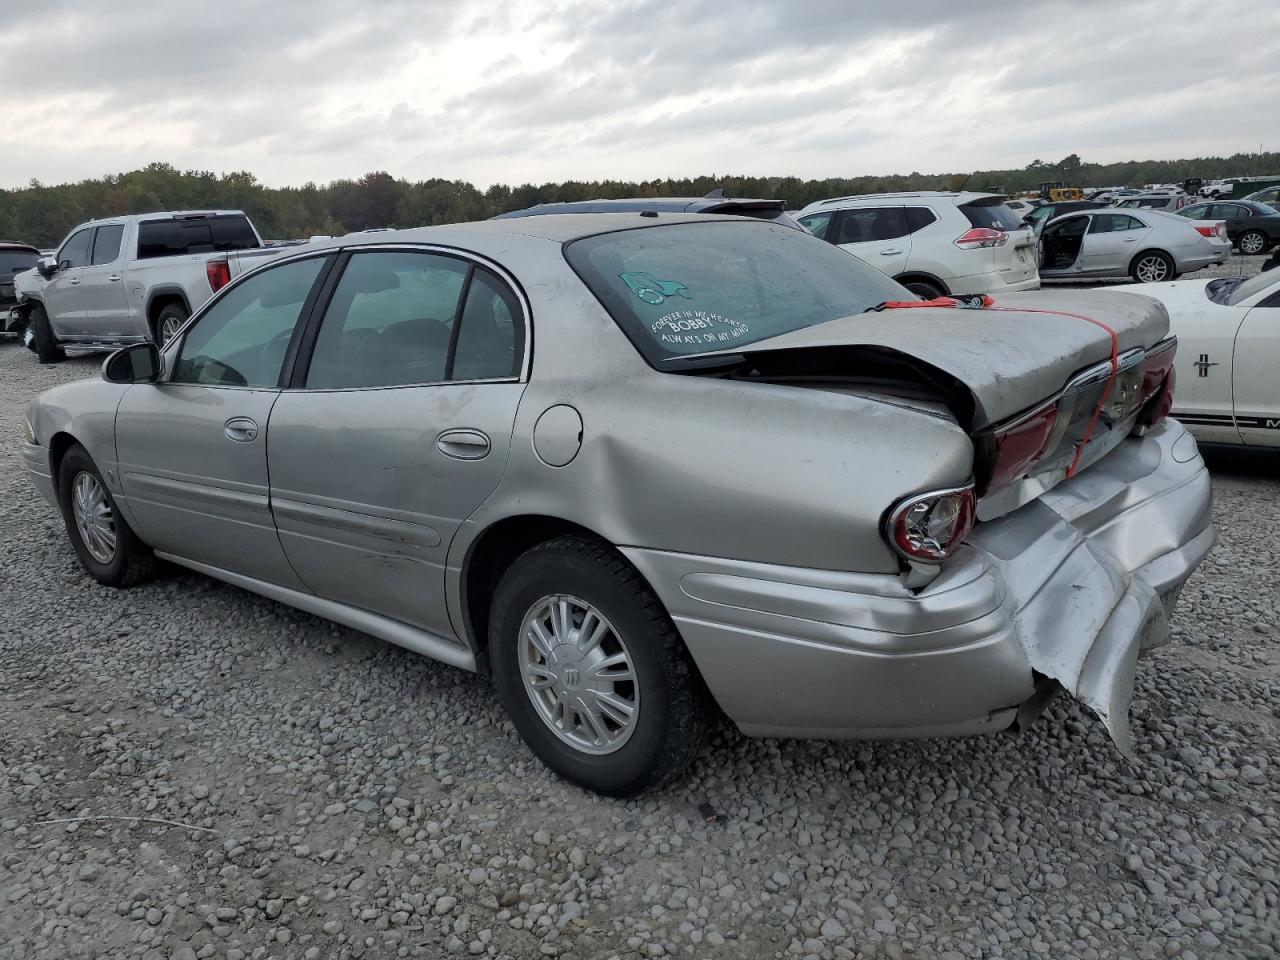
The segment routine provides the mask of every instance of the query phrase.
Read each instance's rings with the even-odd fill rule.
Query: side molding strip
[[[352,628],[447,664],[471,672],[478,671],[474,653],[460,644],[384,616],[266,582],[170,554],[157,552],[158,557],[246,590]]]

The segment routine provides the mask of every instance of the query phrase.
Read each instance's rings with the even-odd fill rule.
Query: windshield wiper
[[[704,354],[702,355],[676,356],[666,358],[660,361],[670,369],[682,372],[697,372],[727,370],[735,368],[747,362],[744,354]]]

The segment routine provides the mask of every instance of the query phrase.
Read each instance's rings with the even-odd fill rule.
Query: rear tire
[[[497,692],[515,727],[534,753],[557,773],[587,789],[611,796],[628,796],[678,777],[697,755],[705,736],[710,699],[680,636],[662,604],[633,567],[609,546],[580,536],[563,536],[536,546],[519,557],[503,575],[492,600],[489,635],[490,662]]]
[[[1175,263],[1169,255],[1160,251],[1145,251],[1138,254],[1131,263],[1130,275],[1135,282],[1142,283],[1152,283],[1163,282],[1173,279],[1176,272]]]
[[[152,577],[157,562],[152,550],[137,537],[121,514],[96,466],[82,446],[74,445],[65,453],[58,470],[58,498],[69,537],[83,567],[98,582],[109,587],[126,588]]]
[[[170,303],[163,307],[157,315],[153,324],[152,333],[154,341],[158,347],[163,348],[172,337],[190,316],[181,303]]]
[[[1260,231],[1252,230],[1241,235],[1238,241],[1238,247],[1242,255],[1260,255],[1266,252],[1268,245],[1268,237]]]
[[[32,309],[28,317],[28,321],[32,334],[31,346],[41,364],[53,364],[66,360],[66,355],[55,335],[43,305],[36,304]]]
[[[912,280],[902,283],[905,287],[925,300],[935,299],[944,295],[941,289],[936,285],[924,280]]]

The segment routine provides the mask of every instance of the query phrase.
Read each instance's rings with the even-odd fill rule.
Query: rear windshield
[[[183,219],[143,221],[139,226],[138,250],[137,257],[141,259],[257,248],[260,244],[244,214]]]
[[[39,255],[34,252],[15,250],[0,250],[0,277],[7,281],[13,274],[34,268]]]
[[[846,252],[798,230],[745,220],[661,225],[592,236],[568,244],[564,253],[568,261],[647,360],[658,366],[673,358],[732,349],[842,317],[860,313],[887,300],[915,299],[897,283]]]
[[[1020,217],[1004,203],[969,203],[958,206],[973,226],[1007,231],[1022,229],[1025,225]]]

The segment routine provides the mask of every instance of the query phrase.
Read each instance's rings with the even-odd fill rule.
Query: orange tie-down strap
[[[1119,343],[1117,331],[1109,325],[1086,315],[1064,311],[1027,307],[999,307],[991,296],[983,294],[966,297],[939,297],[929,300],[907,301],[888,301],[878,305],[877,310],[924,308],[951,308],[1046,314],[1067,317],[1087,322],[1105,331],[1110,339],[1110,358],[1111,372],[1084,433],[1065,476],[1070,477],[1075,473],[1084,450],[1091,438],[1102,410],[1110,394],[1118,374]]]

